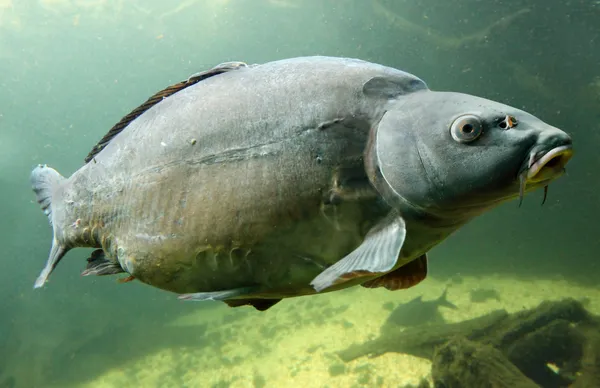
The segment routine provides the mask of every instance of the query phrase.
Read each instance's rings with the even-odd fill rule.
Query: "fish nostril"
[[[552,138],[551,137],[552,143],[560,145],[570,145],[572,144],[572,140],[570,136],[565,133],[555,134]]]

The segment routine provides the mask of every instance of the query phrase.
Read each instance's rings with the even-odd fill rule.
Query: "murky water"
[[[459,310],[439,309],[446,322],[460,322],[503,307],[510,313],[537,306],[542,301],[571,297],[585,300],[588,311],[600,312],[597,254],[600,243],[597,224],[600,208],[597,194],[600,136],[600,5],[595,1],[497,1],[289,0],[203,0],[166,1],[0,0],[0,243],[3,255],[0,273],[0,387],[123,387],[402,386],[430,378],[431,362],[427,358],[396,352],[344,362],[336,352],[378,336],[392,309],[422,294],[425,300],[436,298],[448,286],[448,298]],[[254,63],[314,54],[359,58],[403,69],[424,79],[431,89],[457,91],[497,100],[528,111],[573,135],[576,154],[568,167],[567,175],[551,185],[548,199],[542,208],[542,192],[529,194],[520,208],[512,201],[472,222],[430,252],[429,276],[422,284],[408,290],[392,292],[358,287],[330,294],[285,300],[263,313],[246,306],[233,309],[221,303],[183,303],[170,294],[136,282],[121,284],[112,277],[80,277],[89,249],[71,251],[43,290],[31,288],[48,254],[52,234],[30,188],[29,173],[37,163],[47,163],[68,175],[80,167],[91,148],[118,120],[158,90],[222,62],[235,60]],[[478,289],[494,289],[499,297],[474,301],[470,295]]]

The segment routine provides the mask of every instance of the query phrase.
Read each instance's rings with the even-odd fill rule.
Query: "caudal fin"
[[[447,299],[447,288],[446,288],[443,293],[437,300],[438,306],[441,306],[453,309],[458,309],[458,307],[449,301]]]
[[[37,201],[48,218],[50,225],[53,226],[54,235],[51,250],[46,264],[40,275],[35,281],[34,288],[41,288],[47,280],[51,273],[62,258],[66,253],[68,249],[64,246],[60,244],[56,237],[56,226],[53,222],[53,215],[52,211],[53,201],[53,195],[56,189],[65,179],[55,170],[45,165],[39,165],[32,171],[30,179],[34,193],[35,192]]]

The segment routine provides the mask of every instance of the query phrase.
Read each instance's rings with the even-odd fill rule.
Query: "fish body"
[[[431,91],[419,77],[390,67],[354,59],[327,57],[301,57],[249,66],[238,63],[221,65],[195,76],[193,84],[182,83],[156,95],[114,127],[88,157],[88,162],[67,179],[45,164],[34,168],[31,177],[33,189],[54,230],[54,239],[48,262],[35,283],[40,288],[66,252],[75,247],[96,247],[83,274],[105,275],[124,272],[151,286],[181,294],[184,300],[222,300],[233,306],[250,304],[262,311],[283,298],[337,290],[360,284],[366,287],[407,288],[423,280],[427,272],[427,252],[472,218],[526,191],[544,187],[561,174],[572,152],[569,135],[516,108],[470,95]]]

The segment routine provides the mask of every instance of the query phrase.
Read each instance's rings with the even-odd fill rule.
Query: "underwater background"
[[[445,321],[456,322],[502,308],[512,312],[538,305],[542,301],[571,297],[584,300],[589,311],[600,313],[599,257],[600,81],[600,1],[588,0],[456,0],[183,0],[0,0],[0,388],[43,387],[301,387],[406,386],[431,377],[429,360],[391,351],[375,358],[364,357],[344,363],[335,352],[378,336],[392,309],[421,295],[426,300],[435,299],[447,288],[447,298],[458,309],[439,309]],[[541,207],[542,192],[529,194],[521,207],[513,200],[473,221],[430,252],[430,274],[424,282],[412,289],[394,292],[357,287],[329,294],[285,300],[263,313],[246,306],[233,309],[221,303],[183,303],[173,295],[136,282],[120,284],[112,277],[80,277],[89,249],[70,251],[45,288],[33,291],[33,283],[46,260],[52,235],[30,188],[29,173],[37,163],[47,163],[68,176],[82,165],[85,155],[117,121],[157,91],[224,61],[256,63],[304,55],[324,55],[354,57],[402,69],[423,78],[431,89],[457,91],[492,99],[520,108],[573,135],[575,154],[566,175],[551,185],[546,203]]]

